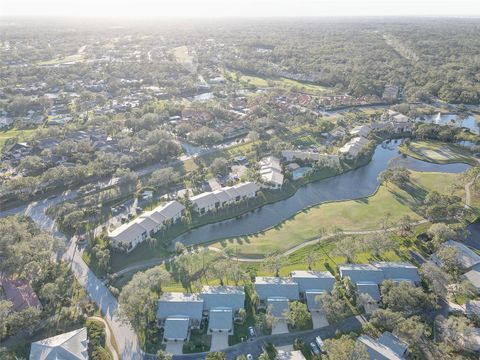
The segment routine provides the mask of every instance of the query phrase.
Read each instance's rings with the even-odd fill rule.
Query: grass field
[[[445,174],[412,172],[412,193],[407,192],[392,185],[386,186],[382,185],[376,193],[370,197],[357,200],[327,203],[313,207],[299,213],[292,218],[267,231],[254,235],[222,240],[211,245],[218,248],[233,247],[241,257],[260,258],[269,253],[281,253],[297,245],[319,236],[321,229],[328,230],[336,227],[346,231],[380,229],[387,210],[391,215],[388,221],[393,222],[400,220],[404,215],[409,215],[414,222],[422,217],[415,213],[414,208],[422,202],[425,195],[431,190],[436,190],[444,194],[456,180],[458,175],[452,174]],[[441,178],[441,183],[437,180]]]
[[[6,131],[0,131],[0,149],[2,149],[6,141],[11,138],[18,137],[20,141],[24,139],[30,135],[31,133],[35,131],[35,129],[18,129],[14,128]]]
[[[461,162],[468,163],[472,165],[477,165],[478,162],[469,150],[457,145],[440,142],[430,141],[414,141],[409,144],[400,146],[400,151],[410,156],[421,160],[439,163],[444,163]]]
[[[256,86],[256,87],[260,88],[277,87],[286,89],[297,88],[301,91],[312,94],[317,95],[332,91],[332,89],[324,86],[308,83],[306,83],[282,77],[267,78],[258,76],[244,75],[243,74],[239,76],[239,81],[245,83]],[[235,73],[226,71],[232,78],[235,78]]]
[[[38,65],[43,66],[45,66],[63,64],[74,62],[80,62],[84,60],[84,55],[82,54],[72,54],[74,55],[69,55],[64,57],[60,57],[58,58],[40,62],[39,61]]]

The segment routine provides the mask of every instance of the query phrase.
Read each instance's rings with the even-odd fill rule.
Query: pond
[[[449,125],[457,127],[463,127],[467,128],[473,132],[474,134],[479,135],[480,133],[480,128],[479,124],[474,116],[469,116],[465,118],[461,119],[458,115],[452,114],[437,114],[435,115],[425,115],[421,117],[414,119],[418,122],[433,123],[440,125]]]
[[[393,165],[403,166],[416,171],[460,173],[468,169],[469,165],[461,163],[445,164],[434,164],[407,157],[407,158],[400,157],[398,151],[398,143],[392,142],[385,142],[377,146],[371,161],[367,165],[331,178],[308,184],[302,187],[290,198],[271,204],[262,207],[237,218],[202,226],[192,230],[176,238],[174,242],[179,241],[187,245],[201,244],[209,241],[255,233],[274,226],[306,208],[328,201],[355,199],[368,196],[375,192],[379,184],[377,178],[380,172]]]

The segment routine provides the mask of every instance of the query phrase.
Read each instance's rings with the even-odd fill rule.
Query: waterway
[[[303,209],[329,201],[347,200],[365,197],[374,193],[379,185],[377,178],[380,172],[391,166],[403,166],[414,171],[459,173],[468,169],[469,165],[461,163],[445,164],[434,164],[408,157],[400,156],[397,142],[385,142],[377,146],[371,161],[367,165],[340,175],[309,184],[300,188],[294,195],[287,199],[261,207],[240,217],[202,226],[192,230],[176,238],[175,241],[179,241],[186,245],[200,244],[211,241],[250,234],[262,231],[274,226],[287,219]]]

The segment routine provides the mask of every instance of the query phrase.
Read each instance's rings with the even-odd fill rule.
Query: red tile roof
[[[0,282],[4,290],[7,299],[13,303],[13,307],[16,312],[21,311],[29,307],[33,307],[41,309],[41,304],[37,296],[27,281],[19,280],[1,279]]]

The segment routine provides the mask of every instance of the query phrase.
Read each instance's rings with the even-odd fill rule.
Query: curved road
[[[112,355],[113,359],[114,360],[119,360],[118,354],[114,346],[113,345],[112,338],[112,334],[110,328],[108,324],[103,318],[95,316],[94,316],[87,318],[89,319],[97,321],[102,322],[105,327],[105,332],[106,336],[105,343],[106,346],[109,350]]]

